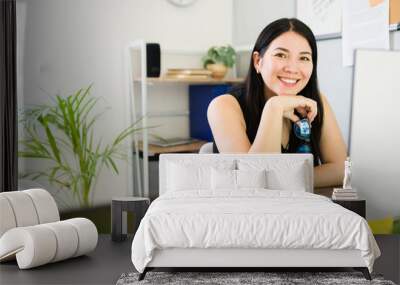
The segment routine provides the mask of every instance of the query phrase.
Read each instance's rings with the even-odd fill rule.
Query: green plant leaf
[[[221,63],[230,68],[235,64],[236,58],[236,53],[234,49],[229,45],[225,46],[213,46],[208,50],[206,55],[202,58],[203,65],[204,69],[208,64],[217,63]]]
[[[47,159],[51,159],[51,157],[38,153],[26,151],[19,151],[18,154],[19,157],[28,158],[38,158]]]
[[[110,163],[113,169],[116,174],[120,174],[119,173],[118,169],[115,163],[111,157],[108,157],[107,159]]]
[[[38,120],[40,124],[42,124],[43,127],[46,133],[47,137],[49,143],[53,154],[58,162],[61,163],[61,159],[60,152],[57,146],[54,136],[49,127],[48,122],[47,116],[43,117],[44,116],[39,116]]]

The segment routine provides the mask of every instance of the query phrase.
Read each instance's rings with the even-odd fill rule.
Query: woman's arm
[[[220,153],[269,153],[273,152],[277,153],[281,152],[282,124],[282,109],[276,104],[269,103],[265,104],[257,134],[252,145],[251,145],[246,133],[246,125],[242,111],[238,102],[232,95],[222,95],[213,100],[208,107],[207,114],[208,122],[211,128],[214,138],[216,144]]]
[[[280,109],[271,104],[266,104],[264,109],[256,137],[252,145],[251,145],[246,132],[246,125],[243,113],[237,100],[232,95],[222,95],[212,100],[208,108],[207,116],[213,135],[216,144],[220,153],[250,153],[273,152],[281,152],[282,114]]]
[[[212,100],[208,107],[207,114],[208,121],[211,128],[214,139],[220,153],[226,152],[231,153],[247,153],[251,146],[246,133],[246,126],[243,114],[239,104],[235,98],[231,95],[228,94],[219,96]]]
[[[341,185],[343,181],[344,169],[344,163],[347,155],[346,146],[334,114],[326,98],[321,93],[321,97],[324,108],[324,120],[321,131],[320,149],[322,162],[323,164],[314,168],[314,187],[324,187]]]
[[[283,108],[273,100],[269,99],[264,107],[255,139],[248,153],[280,153],[281,151],[282,138],[283,116]]]
[[[246,133],[246,124],[240,106],[235,98],[230,95],[223,95],[214,99],[209,105],[207,115],[209,124],[218,148],[221,153],[281,153],[283,117],[288,118],[294,121],[299,119],[293,113],[295,108],[305,108],[309,109],[308,116],[311,121],[314,119],[317,113],[315,101],[309,99],[302,96],[275,96],[269,99],[264,107],[255,139],[251,146]]]

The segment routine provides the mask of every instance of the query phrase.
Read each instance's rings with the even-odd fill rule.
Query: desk
[[[175,145],[176,146],[163,147],[151,144],[149,144],[149,146],[148,151],[150,156],[157,156],[157,159],[159,154],[168,153],[197,153],[200,149],[202,145],[206,143],[206,141],[200,140],[195,142],[187,144]],[[140,141],[138,144],[139,151],[142,153],[143,149],[143,143]]]

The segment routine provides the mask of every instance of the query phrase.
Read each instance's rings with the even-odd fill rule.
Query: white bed
[[[328,198],[313,194],[313,173],[312,156],[306,154],[266,155],[208,154],[204,155],[192,154],[169,154],[160,156],[160,197],[153,202],[141,222],[132,244],[132,262],[143,278],[147,270],[156,267],[348,267],[360,268],[367,279],[372,269],[374,260],[379,256],[380,252],[366,221],[356,214],[332,202]]]

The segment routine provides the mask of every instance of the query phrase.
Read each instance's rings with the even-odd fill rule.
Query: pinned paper
[[[383,3],[384,0],[369,0],[369,5],[370,7],[374,7],[382,3]]]
[[[352,0],[350,1],[343,1],[342,41],[343,63],[344,66],[351,66],[354,62],[354,51],[359,48],[376,49],[389,49],[389,0],[379,0],[372,1],[358,0]],[[376,5],[372,7],[370,6],[370,2],[374,2]]]
[[[297,0],[296,5],[297,12],[296,17],[301,20],[309,26],[312,30],[315,36],[321,36],[340,33],[341,31],[341,24],[342,0]]]

